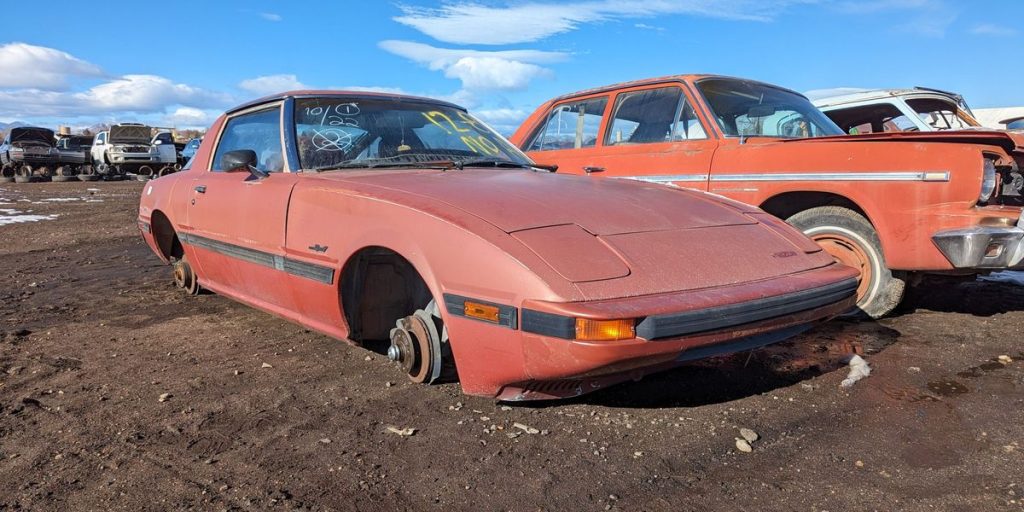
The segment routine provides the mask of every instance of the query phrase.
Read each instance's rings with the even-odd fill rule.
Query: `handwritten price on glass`
[[[431,111],[423,112],[423,116],[429,121],[450,135],[459,135],[460,139],[465,146],[475,153],[493,156],[501,155],[501,149],[485,136],[479,133],[486,131],[477,121],[463,112],[457,110],[457,115],[462,123],[473,129],[458,125],[449,115],[439,111]]]

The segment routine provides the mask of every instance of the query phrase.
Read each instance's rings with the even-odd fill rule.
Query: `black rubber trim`
[[[857,279],[850,279],[841,282],[809,290],[740,303],[685,312],[645,317],[636,325],[637,337],[649,340],[678,337],[729,328],[808,310],[836,303],[855,295],[858,284]],[[570,340],[575,340],[575,318],[523,308],[522,314],[522,331]]]
[[[680,313],[650,316],[645,318],[638,323],[636,330],[638,337],[650,340],[676,337],[718,330],[805,311],[835,303],[848,298],[856,293],[858,283],[857,279],[849,279],[841,282],[813,289],[734,304]]]
[[[494,325],[499,325],[513,329],[518,329],[518,319],[517,310],[514,306],[500,304],[484,300],[447,293],[443,295],[446,309],[449,314],[475,320]],[[499,308],[499,322],[496,324],[472,317],[465,316],[465,301],[474,302]]]
[[[575,319],[571,317],[537,311],[524,308],[522,312],[522,331],[548,336],[571,340],[575,339]]]
[[[197,235],[185,233],[179,233],[179,239],[182,243],[210,250],[233,258],[282,271],[294,275],[326,284],[333,284],[334,269],[330,267],[309,263],[249,248],[243,247]]]

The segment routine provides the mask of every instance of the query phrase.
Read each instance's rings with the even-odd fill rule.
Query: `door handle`
[[[589,166],[584,166],[583,169],[587,174],[599,172],[604,172],[606,169],[603,167]]]
[[[194,187],[194,190],[198,193],[204,194],[206,191],[206,186],[204,185],[199,185]]]

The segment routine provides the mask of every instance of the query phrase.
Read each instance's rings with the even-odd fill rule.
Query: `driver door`
[[[294,305],[285,283],[283,268],[286,215],[291,192],[297,181],[297,173],[285,172],[281,125],[281,105],[264,105],[253,111],[242,112],[227,119],[220,134],[209,169],[193,180],[189,191],[188,220],[194,231],[187,235],[188,241],[196,250],[197,264],[203,285],[221,293],[274,309],[292,309]],[[261,180],[245,169],[235,170],[222,168],[221,162],[226,152],[245,149],[253,150],[258,158],[257,168],[270,174]]]

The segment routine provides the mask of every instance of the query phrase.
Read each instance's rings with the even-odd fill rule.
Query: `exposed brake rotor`
[[[439,318],[424,310],[418,310],[411,315],[397,320],[395,328],[390,331],[391,345],[388,350],[388,358],[397,363],[413,382],[431,384],[448,377],[454,370],[444,331],[438,331]],[[436,310],[428,306],[428,310]]]

